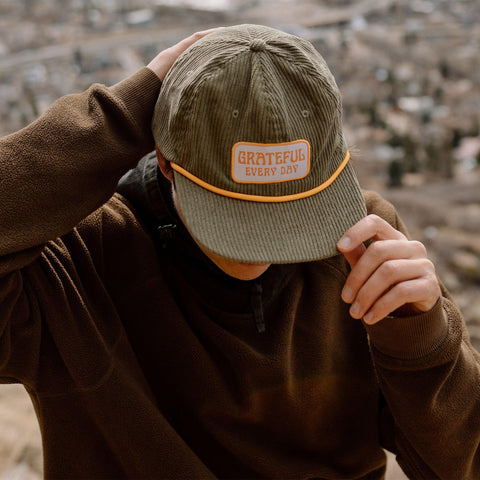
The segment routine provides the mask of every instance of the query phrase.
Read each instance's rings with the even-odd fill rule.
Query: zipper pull
[[[262,298],[262,286],[260,283],[256,283],[252,286],[251,303],[253,316],[256,328],[258,333],[264,333],[266,330],[266,325],[264,320]]]
[[[156,236],[159,243],[162,248],[167,248],[169,243],[174,239],[176,235],[177,225],[175,224],[168,224],[164,225],[157,226],[156,231]]]

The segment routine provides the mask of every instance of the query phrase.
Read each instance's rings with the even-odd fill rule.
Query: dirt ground
[[[37,480],[41,479],[42,463],[42,454],[40,434],[35,414],[30,400],[22,385],[2,385],[0,389],[0,480]]]

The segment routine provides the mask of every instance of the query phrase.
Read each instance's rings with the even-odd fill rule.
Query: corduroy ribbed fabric
[[[153,133],[161,153],[173,166],[179,206],[186,224],[197,241],[217,254],[237,261],[286,263],[316,260],[337,254],[336,243],[343,233],[365,215],[365,205],[352,167],[348,161],[343,168],[341,163],[348,158],[347,146],[343,135],[341,99],[336,83],[324,60],[308,41],[270,28],[254,25],[242,25],[223,29],[197,42],[179,58],[166,77],[159,96],[152,124]],[[235,150],[239,144],[247,148],[258,148],[259,154],[250,158],[236,159]],[[297,151],[298,143],[309,147],[309,159]],[[334,178],[333,183],[316,193],[311,192]],[[243,168],[244,175],[239,179],[234,172],[236,167]],[[280,197],[295,195],[300,199],[285,201]],[[230,198],[238,194],[252,196],[246,199]],[[280,151],[274,154],[269,148]]]
[[[321,261],[288,266],[273,265],[258,279],[246,282],[228,277],[207,258],[179,224],[176,237],[166,247],[155,226],[171,222],[154,158],[136,161],[154,146],[148,126],[161,82],[148,68],[111,88],[98,85],[55,102],[35,123],[0,141],[0,383],[22,382],[33,400],[42,432],[45,480],[269,479],[381,480],[386,462],[381,445],[396,451],[398,461],[410,479],[472,480],[480,478],[480,359],[469,342],[461,315],[443,290],[444,299],[427,316],[402,317],[381,328],[354,321],[340,295],[350,268],[342,255]],[[365,192],[366,209],[407,235],[393,207],[373,192]],[[255,324],[261,304],[265,331],[259,334]],[[111,198],[119,178],[125,174],[119,192]]]

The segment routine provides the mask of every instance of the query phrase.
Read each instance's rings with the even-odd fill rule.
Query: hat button
[[[258,39],[253,39],[250,44],[250,50],[256,52],[263,51],[265,48],[267,44],[264,39],[260,39],[256,38]]]

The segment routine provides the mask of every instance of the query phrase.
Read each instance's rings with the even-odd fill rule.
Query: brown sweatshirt
[[[96,84],[85,93],[61,98],[35,123],[0,141],[0,381],[23,383],[32,398],[42,432],[46,479],[314,479],[343,480],[383,478],[385,462],[382,446],[393,450],[410,479],[480,479],[480,382],[478,354],[471,348],[463,321],[447,292],[432,310],[416,317],[388,318],[371,327],[349,317],[348,306],[339,298],[349,267],[341,255],[323,261],[291,265],[274,265],[257,280],[246,282],[227,277],[200,252],[170,207],[153,157],[140,158],[154,147],[149,125],[160,84],[151,71],[145,69],[110,89]],[[405,232],[392,206],[372,192],[365,193],[367,208]]]

